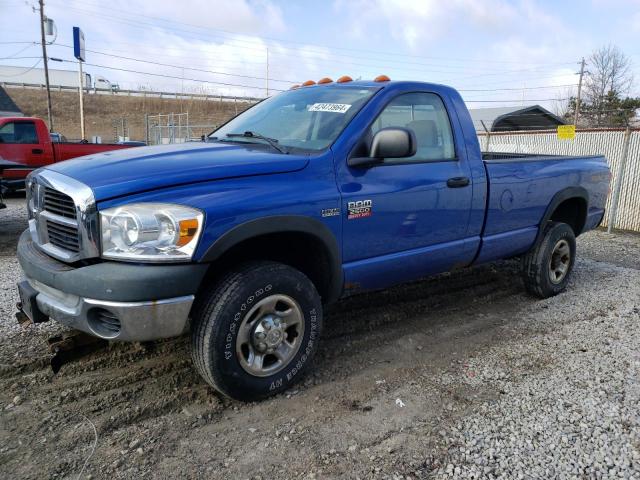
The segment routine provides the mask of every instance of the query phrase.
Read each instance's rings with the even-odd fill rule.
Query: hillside
[[[145,140],[144,123],[145,113],[150,115],[189,112],[189,125],[196,126],[192,128],[193,135],[197,136],[210,132],[215,125],[219,125],[239,112],[248,107],[249,103],[193,99],[183,100],[128,96],[88,94],[84,96],[86,138],[90,139],[94,135],[100,135],[104,143],[115,141],[116,125],[121,125],[121,119],[125,118],[129,129],[129,135],[132,140]],[[60,92],[52,91],[52,99],[54,123],[54,130],[61,133],[70,139],[79,139],[80,135],[78,94],[71,92]],[[26,115],[47,119],[46,94],[44,90],[13,88],[6,88],[7,93]]]

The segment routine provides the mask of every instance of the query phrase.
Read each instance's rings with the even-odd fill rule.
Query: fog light
[[[114,313],[102,308],[94,308],[88,311],[88,324],[92,331],[98,336],[102,338],[109,339],[115,338],[119,335],[121,328],[121,324],[119,318]]]

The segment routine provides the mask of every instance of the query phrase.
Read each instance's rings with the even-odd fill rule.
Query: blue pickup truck
[[[190,333],[194,366],[209,384],[227,396],[243,400],[260,399],[292,387],[309,365],[317,348],[323,320],[323,307],[350,293],[384,288],[453,269],[520,256],[525,289],[540,298],[556,295],[565,289],[575,260],[577,235],[598,226],[603,217],[610,176],[605,158],[481,153],[471,118],[460,95],[453,88],[421,82],[353,81],[348,78],[298,87],[262,101],[216,130],[203,142],[112,151],[51,165],[31,173],[27,185],[29,228],[19,239],[18,257],[26,278],[18,284],[22,311],[35,322],[51,319],[107,340],[146,341]]]

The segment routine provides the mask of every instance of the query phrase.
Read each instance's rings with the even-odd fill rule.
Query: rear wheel
[[[192,333],[192,358],[198,371],[208,383],[225,395],[240,400],[255,400],[279,393],[295,384],[312,361],[319,338],[322,320],[322,309],[320,297],[313,284],[303,273],[286,265],[272,262],[254,262],[230,273],[208,292],[195,311]]]
[[[574,265],[576,250],[575,236],[571,227],[565,223],[549,222],[545,227],[542,240],[523,257],[522,264],[523,275],[525,286],[528,292],[541,298],[546,298],[559,294],[565,289]]]

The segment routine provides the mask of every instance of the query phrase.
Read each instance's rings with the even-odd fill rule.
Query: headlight
[[[159,262],[190,260],[195,250],[202,229],[203,215],[201,211],[191,208],[178,205],[155,203],[138,203],[107,209],[100,212],[102,251],[103,258]]]

